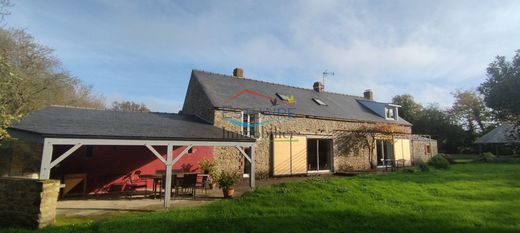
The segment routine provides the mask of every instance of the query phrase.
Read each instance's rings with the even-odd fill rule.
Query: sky
[[[512,58],[515,50],[520,49],[520,1],[397,1],[330,1],[326,0],[276,1],[139,1],[99,0],[95,1],[43,0],[12,1],[11,15],[6,18],[7,27],[25,28],[38,42],[54,49],[54,55],[62,61],[64,68],[105,97],[107,103],[117,100],[129,100],[146,104],[152,111],[175,112],[181,110],[192,68],[231,75],[234,67],[243,67],[245,77],[312,89],[313,82],[322,80],[322,73],[327,70],[335,74],[325,79],[325,90],[362,96],[365,89],[373,89],[375,100],[389,102],[394,95],[410,94],[422,105],[437,103],[442,107],[449,107],[453,101],[451,93],[456,90],[474,89],[486,79],[486,68],[498,54]]]

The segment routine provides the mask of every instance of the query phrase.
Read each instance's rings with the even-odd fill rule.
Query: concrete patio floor
[[[132,199],[128,198],[116,196],[110,196],[104,195],[75,198],[68,198],[58,201],[57,208],[57,222],[69,222],[73,220],[91,220],[104,218],[122,213],[159,211],[164,210],[163,204],[163,200],[159,198],[155,199],[149,198],[144,198],[142,194],[136,194]],[[221,189],[215,188],[204,193],[198,188],[195,197],[188,195],[174,196],[169,209],[193,207],[206,204],[223,199],[223,194]],[[308,175],[303,177],[272,178],[263,180],[257,180],[257,186],[262,187],[269,186],[273,184],[306,180],[310,178]],[[235,197],[239,197],[245,193],[251,190],[247,182],[242,182],[235,187]]]

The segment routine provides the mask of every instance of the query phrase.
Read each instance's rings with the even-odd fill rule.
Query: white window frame
[[[385,106],[385,118],[388,120],[397,120],[398,118],[398,111],[397,109],[399,108],[391,106],[387,106],[386,108]],[[393,113],[393,116],[389,116],[390,111],[394,112]]]
[[[313,101],[317,104],[321,106],[327,106],[329,105],[322,100],[317,98],[312,98]]]
[[[243,118],[247,115],[247,123],[250,124],[251,120],[251,116],[254,115],[255,122],[254,123],[254,131],[258,134],[259,127],[258,125],[260,122],[260,114],[257,113],[253,114],[247,114],[242,111],[241,114],[241,120],[243,124],[241,127],[241,134],[245,136],[251,137],[255,137],[257,135],[251,135],[251,127],[247,127],[243,125],[246,123]]]

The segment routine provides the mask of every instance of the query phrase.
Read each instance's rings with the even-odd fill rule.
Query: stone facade
[[[261,121],[270,123],[259,127],[260,136],[257,140],[257,146],[255,151],[257,176],[259,178],[267,177],[272,174],[271,167],[271,135],[287,135],[291,133],[323,138],[332,139],[334,146],[333,156],[334,164],[334,171],[347,170],[362,170],[370,168],[368,149],[361,150],[358,154],[352,154],[346,155],[340,153],[334,139],[338,132],[343,131],[354,130],[364,125],[369,125],[374,123],[318,119],[314,118],[294,117],[267,115],[261,115]],[[243,171],[242,167],[243,163],[239,154],[236,149],[222,148],[215,148],[214,153],[215,159],[222,170],[233,171],[240,173]],[[231,113],[227,111],[215,110],[214,119],[213,121],[215,126],[220,127],[232,132],[240,133],[240,126],[232,124],[224,119],[224,115],[227,118],[232,117],[236,120],[240,120],[240,113]],[[411,127],[404,125],[397,125],[399,131],[409,134],[411,133]]]
[[[15,140],[11,140],[9,141],[4,141],[0,147],[0,177],[8,176],[29,177],[35,177],[39,173],[42,150],[42,145],[40,144],[29,141]]]
[[[59,191],[60,182],[56,180],[41,180],[17,178],[0,178],[0,227],[20,227],[41,228],[55,223],[56,207]]]
[[[437,141],[433,139],[423,138],[417,138],[412,140],[411,150],[412,156],[412,163],[415,165],[426,162],[434,155],[438,154]],[[429,146],[429,151],[428,149]]]
[[[203,88],[201,84],[195,78],[191,78],[189,84],[182,111],[183,114],[188,114],[195,115],[207,121],[213,125],[213,121],[215,112],[212,107],[211,102]]]

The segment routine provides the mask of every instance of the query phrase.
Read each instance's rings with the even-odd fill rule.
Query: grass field
[[[281,184],[268,188],[261,188],[238,199],[221,201],[200,207],[153,213],[129,214],[105,220],[83,224],[69,225],[46,228],[41,232],[236,232],[423,232],[495,232],[520,232],[520,164],[494,164],[472,163],[452,166],[451,170],[409,173],[399,172],[386,175],[373,175],[353,177],[334,177],[327,179],[317,178],[301,182]],[[4,229],[0,231],[11,232],[17,231]]]

